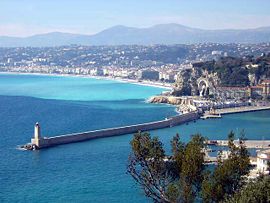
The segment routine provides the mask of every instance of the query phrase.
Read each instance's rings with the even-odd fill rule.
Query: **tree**
[[[212,174],[208,173],[205,175],[204,180],[202,186],[202,197],[205,202],[219,202],[223,200],[226,196],[230,196],[240,189],[244,183],[244,176],[248,174],[250,169],[249,158],[249,154],[244,144],[244,138],[242,135],[239,140],[239,146],[236,146],[233,141],[234,141],[234,132],[230,132],[228,136],[229,159],[223,160],[219,160],[217,166]]]
[[[203,180],[202,172],[204,168],[203,161],[204,163],[204,156],[203,152],[204,140],[200,135],[194,135],[188,145],[181,142],[178,133],[171,142],[172,150],[172,156],[166,156],[162,144],[157,137],[151,138],[149,133],[136,133],[131,143],[132,149],[132,153],[129,158],[128,171],[135,180],[144,190],[146,196],[152,198],[156,202],[192,202],[200,190],[202,180]]]
[[[156,202],[169,202],[169,199],[166,194],[167,189],[169,185],[173,180],[173,176],[170,175],[168,170],[166,166],[165,155],[162,144],[157,137],[151,138],[149,133],[145,132],[146,133],[140,133],[140,132],[134,135],[134,139],[131,141],[132,151],[133,152],[130,156],[129,160],[128,171],[139,185],[144,189],[146,196],[150,197]]]
[[[261,177],[255,180],[248,183],[246,184],[248,185],[243,186],[242,189],[235,194],[230,198],[227,199],[223,202],[228,203],[255,203],[253,202],[259,203],[263,203],[270,202],[270,178],[269,176],[267,177]]]
[[[204,138],[200,135],[194,135],[189,143],[185,146],[182,157],[182,160],[179,161],[183,164],[181,164],[180,173],[180,182],[179,180],[181,191],[180,189],[180,194],[179,198],[180,202],[193,202],[196,196],[198,195],[201,188],[201,184],[203,179],[204,161],[204,155],[203,151],[204,145]],[[177,154],[176,154],[176,156],[181,156]],[[182,153],[181,151],[177,153]]]
[[[131,142],[132,152],[129,158],[128,171],[136,181],[143,189],[147,197],[151,197],[154,202],[168,202],[177,203],[175,202],[187,203],[196,201],[200,199],[206,202],[219,202],[227,200],[238,192],[244,186],[245,182],[244,176],[248,174],[249,170],[249,154],[244,143],[244,134],[242,133],[239,139],[239,146],[234,145],[234,133],[230,132],[228,136],[228,148],[229,158],[225,160],[219,159],[218,164],[213,171],[204,166],[204,158],[205,138],[199,134],[193,135],[190,142],[186,143],[181,142],[179,135],[174,136],[171,142],[172,152],[170,156],[166,155],[162,144],[157,137],[151,138],[150,134],[146,132],[142,133],[140,132],[136,134]]]

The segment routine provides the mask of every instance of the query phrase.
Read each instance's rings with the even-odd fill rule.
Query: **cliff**
[[[180,105],[182,100],[180,97],[168,96],[160,95],[162,96],[157,96],[151,97],[148,101],[148,102],[153,103],[164,103],[174,105]]]
[[[181,70],[178,74],[177,77],[172,94],[174,96],[198,96],[196,95],[207,96],[213,94],[215,87],[219,86],[220,80],[217,74],[217,73],[206,70],[200,68],[194,67],[195,68],[185,70]]]
[[[157,96],[151,97],[148,101],[148,102],[153,103],[164,103],[172,105],[175,105],[177,109],[177,111],[184,113],[187,113],[192,111],[196,111],[197,109],[193,102],[193,98],[187,97],[180,97],[170,96],[160,95],[162,96]]]

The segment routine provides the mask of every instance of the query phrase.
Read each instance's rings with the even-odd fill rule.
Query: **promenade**
[[[270,148],[270,140],[245,140],[244,145],[245,143],[246,148],[254,149],[257,148],[264,148],[262,149]],[[210,140],[206,143],[210,145],[221,146],[228,146],[228,140]],[[237,146],[239,146],[239,140],[234,140],[234,144]]]
[[[217,115],[222,115],[238,113],[251,112],[255,111],[270,110],[270,106],[243,106],[243,107],[227,108],[219,109],[215,109],[215,112],[213,113],[211,113],[208,111],[205,113]]]

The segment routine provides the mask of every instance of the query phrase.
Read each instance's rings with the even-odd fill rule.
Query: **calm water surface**
[[[0,186],[0,202],[144,202],[150,202],[144,196],[140,189],[126,173],[127,158],[130,152],[129,143],[133,135],[128,135],[60,146],[33,152],[16,150],[16,146],[30,141],[33,133],[33,127],[36,120],[41,123],[43,134],[49,136],[67,133],[119,126],[151,121],[162,119],[167,116],[175,115],[174,107],[150,104],[145,103],[145,99],[154,94],[158,94],[163,90],[158,88],[135,85],[106,80],[100,80],[83,78],[0,74]],[[270,111],[261,111],[263,112],[248,113],[225,116],[223,119],[200,121],[172,128],[153,131],[151,133],[160,137],[168,150],[171,137],[177,132],[181,134],[184,141],[190,140],[190,134],[201,133],[211,139],[225,139],[227,134],[231,129],[238,133],[241,129],[245,129],[247,137],[251,139],[270,139]]]

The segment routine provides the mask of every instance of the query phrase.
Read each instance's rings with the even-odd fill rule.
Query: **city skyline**
[[[13,36],[22,37],[51,32],[63,32],[85,34],[95,34],[107,28],[117,25],[122,25],[132,27],[140,27],[138,28],[149,27],[158,24],[176,23],[191,27],[206,29],[243,29],[269,26],[270,16],[268,9],[270,6],[270,2],[265,0],[251,1],[247,2],[243,0],[235,1],[221,1],[207,0],[202,3],[198,0],[184,1],[169,0],[171,1],[153,0],[142,1],[144,0],[132,1],[114,0],[109,2],[102,0],[98,2],[93,0],[87,1],[82,0],[74,1],[66,1],[60,0],[56,2],[51,0],[43,1],[26,0],[20,1],[16,0],[10,1],[5,0],[1,2],[0,11],[0,36]]]

